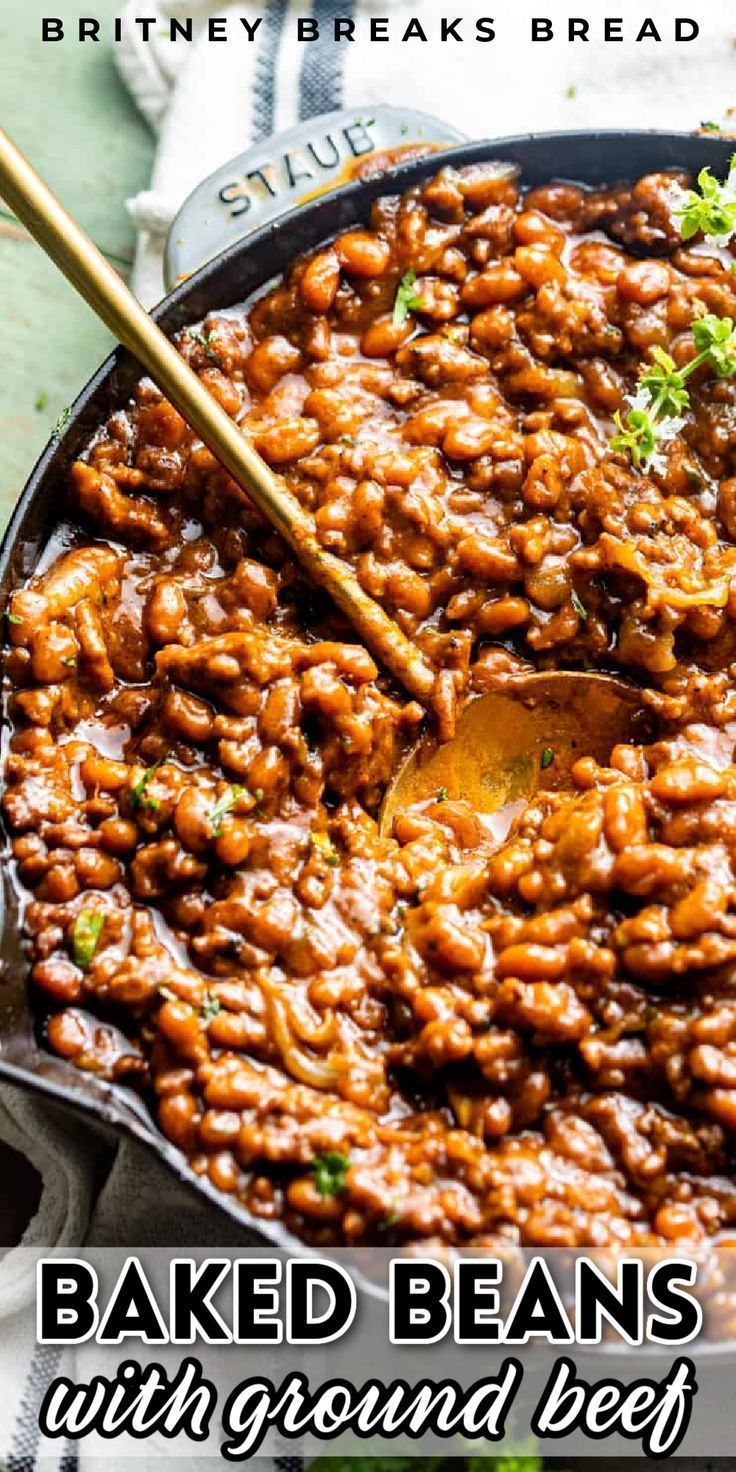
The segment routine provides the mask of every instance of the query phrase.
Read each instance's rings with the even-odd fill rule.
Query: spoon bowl
[[[465,799],[497,840],[502,841],[517,813],[539,788],[555,789],[567,783],[573,763],[586,754],[606,763],[614,745],[647,736],[649,717],[636,686],[622,679],[593,672],[560,671],[523,673],[469,702],[459,720],[453,738],[441,745],[429,735],[422,738],[402,762],[384,799],[380,819],[381,832],[390,834],[395,816],[411,805],[442,795],[450,800]]]

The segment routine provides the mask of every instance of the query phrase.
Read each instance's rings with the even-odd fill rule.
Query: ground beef
[[[735,314],[736,279],[720,256],[680,242],[663,175],[596,192],[554,182],[526,193],[509,169],[472,165],[375,204],[370,221],[301,258],[269,292],[180,334],[179,350],[314,517],[321,545],[343,557],[434,665],[448,702],[461,703],[522,667],[616,669],[636,682],[659,730],[649,746],[616,745],[603,765],[582,753],[565,788],[536,794],[500,846],[465,802],[438,795],[400,813],[389,836],[377,828],[381,797],[426,713],[396,690],[150,380],[101,428],[70,474],[71,524],[10,603],[6,675],[12,728],[3,805],[23,896],[34,1005],[42,1009],[49,1046],[76,1065],[143,1091],[165,1133],[218,1188],[313,1243],[429,1241],[585,1245],[717,1237],[736,1222],[736,768],[732,766],[736,704],[736,479],[733,384],[694,375],[689,413],[662,472],[645,476],[609,449],[613,419],[654,345],[686,362],[697,313]],[[405,316],[393,310],[399,286],[411,299]]]

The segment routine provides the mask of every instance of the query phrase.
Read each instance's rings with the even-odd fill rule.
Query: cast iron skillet
[[[728,140],[680,133],[609,131],[531,135],[469,144],[398,166],[390,174],[359,181],[306,203],[267,225],[202,268],[161,303],[153,315],[168,334],[204,317],[208,310],[237,304],[288,266],[296,255],[367,217],[372,201],[381,195],[398,192],[436,172],[439,166],[497,160],[519,164],[525,184],[535,185],[561,178],[594,185],[638,178],[647,172],[683,168],[694,174],[707,163],[719,176],[726,172],[735,145]],[[19,935],[19,907],[6,846],[2,875],[2,954],[0,962],[0,1078],[27,1088],[116,1131],[126,1132],[162,1159],[175,1175],[241,1227],[250,1227],[267,1243],[292,1250],[300,1246],[281,1224],[256,1221],[237,1202],[191,1172],[182,1154],[159,1132],[145,1104],[132,1091],[85,1074],[47,1051],[39,1038],[27,992],[28,966]],[[73,404],[61,437],[48,443],[21,495],[0,548],[0,607],[5,607],[10,591],[32,572],[48,536],[63,518],[66,471],[99,424],[128,399],[142,370],[129,355],[119,349],[103,364]]]

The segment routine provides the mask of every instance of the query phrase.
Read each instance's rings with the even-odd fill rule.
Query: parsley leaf
[[[340,1152],[332,1150],[326,1151],[315,1157],[312,1166],[316,1190],[320,1196],[324,1197],[337,1195],[344,1189],[347,1175],[350,1165],[349,1157]]]
[[[417,279],[416,274],[413,270],[409,270],[402,277],[397,289],[393,309],[392,320],[395,325],[401,325],[412,311],[422,308],[422,298],[415,293],[414,288]]]
[[[217,1015],[221,1010],[221,1003],[218,998],[208,993],[205,1000],[200,1009],[199,1014],[202,1021],[207,1025],[211,1019]]]
[[[554,759],[554,750],[548,746],[543,749],[540,760],[540,765],[543,770],[549,767],[552,763]]]
[[[575,611],[582,622],[586,622],[588,618],[588,611],[585,607],[576,591],[573,588],[571,595],[571,601]]]
[[[717,378],[725,378],[733,376],[736,371],[736,332],[732,317],[717,318],[714,314],[707,313],[693,321],[692,334],[695,345],[698,350],[698,357],[687,366],[684,372],[691,372],[696,364],[707,361],[708,365]]]
[[[159,799],[147,795],[146,790],[150,782],[158,770],[167,759],[168,753],[158,759],[147,769],[139,780],[129,789],[128,798],[130,807],[135,810],[141,807],[151,810],[156,810],[160,806]]]
[[[685,190],[674,184],[672,191],[672,212],[678,222],[682,239],[688,241],[701,232],[710,243],[727,243],[736,231],[736,154],[731,161],[727,178],[722,185],[706,166],[698,174],[697,189]]]
[[[22,623],[22,620],[20,616],[12,612],[8,611],[6,615],[8,622],[15,625],[18,625]]]
[[[689,406],[689,395],[685,386],[682,372],[678,370],[672,357],[657,345],[652,351],[654,362],[652,366],[644,370],[639,379],[639,387],[644,389],[652,401],[658,400],[658,410],[660,415],[679,415]]]
[[[230,812],[245,789],[238,785],[232,785],[215,803],[209,815],[214,838],[220,838],[222,829],[222,821],[226,814]]]
[[[73,957],[75,964],[84,970],[88,969],[95,955],[104,923],[105,917],[102,911],[81,911],[75,919],[71,934]]]

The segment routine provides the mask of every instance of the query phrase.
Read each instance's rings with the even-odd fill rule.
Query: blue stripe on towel
[[[257,142],[268,138],[273,134],[275,115],[275,95],[277,60],[287,9],[287,0],[269,0],[261,33],[262,39],[255,61],[254,70],[255,78],[253,88],[253,141]]]
[[[351,43],[345,40],[335,43],[333,39],[333,22],[336,17],[353,19],[355,11],[355,0],[314,0],[312,13],[319,26],[319,40],[304,44],[304,54],[299,83],[299,118],[309,118],[337,109],[342,103],[345,52]]]
[[[50,1383],[58,1373],[61,1360],[61,1350],[59,1346],[37,1345],[33,1354],[6,1462],[3,1467],[3,1472],[34,1472],[40,1435],[38,1419],[42,1401]]]

